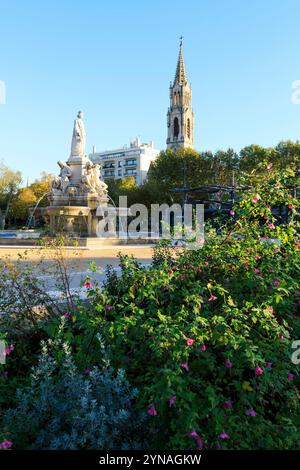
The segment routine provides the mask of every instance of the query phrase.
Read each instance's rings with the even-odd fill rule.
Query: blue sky
[[[84,110],[87,135],[87,152],[95,144],[98,150],[120,147],[139,135],[143,141],[154,140],[157,149],[165,148],[166,137],[166,114],[169,101],[169,83],[174,77],[178,53],[179,35],[184,35],[184,54],[188,76],[193,88],[193,107],[195,115],[195,145],[198,150],[237,149],[252,143],[268,146],[287,139],[300,139],[300,106],[291,104],[292,82],[300,78],[300,0],[189,0],[116,0],[104,1],[50,0],[8,1],[0,0],[0,79],[6,83],[6,104],[0,104],[0,160],[23,173],[25,183],[28,176],[31,182],[42,170],[57,173],[57,160],[68,158],[74,117],[79,109]]]

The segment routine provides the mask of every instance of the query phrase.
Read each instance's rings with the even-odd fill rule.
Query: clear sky
[[[0,80],[6,84],[6,104],[0,104],[0,159],[13,168],[22,170],[25,183],[28,176],[31,182],[42,170],[57,173],[57,159],[68,160],[73,123],[78,109],[84,110],[87,135],[87,153],[95,143],[98,151],[121,147],[137,136],[144,141],[154,140],[156,148],[164,149],[166,140],[166,114],[169,101],[169,84],[175,73],[180,35],[184,35],[184,54],[188,76],[193,88],[193,107],[195,115],[195,145],[198,150],[237,149],[252,143],[270,146],[287,139],[300,139],[300,105],[291,104],[292,82],[300,78],[300,0],[106,0],[42,0],[0,0]]]

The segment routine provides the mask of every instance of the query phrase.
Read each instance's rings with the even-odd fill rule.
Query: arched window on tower
[[[173,97],[173,103],[175,107],[177,104],[177,94],[175,91]]]
[[[177,103],[179,107],[180,104],[180,92],[178,92],[177,95]]]
[[[179,122],[177,117],[175,117],[174,120],[174,138],[178,138],[179,132]]]
[[[190,123],[190,119],[188,117],[187,122],[187,135],[188,139],[190,139],[191,133]]]

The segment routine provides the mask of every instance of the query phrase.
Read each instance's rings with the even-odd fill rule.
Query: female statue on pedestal
[[[72,138],[71,149],[71,157],[74,156],[85,156],[85,152],[86,136],[83,120],[83,112],[79,111],[76,119],[74,122],[73,134]]]

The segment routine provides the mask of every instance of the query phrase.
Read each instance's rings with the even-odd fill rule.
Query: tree
[[[13,198],[17,193],[18,188],[22,181],[21,171],[14,171],[2,163],[0,163],[0,229],[4,230],[5,226],[6,220]]]
[[[25,222],[28,217],[29,213],[29,208],[37,203],[37,197],[33,191],[30,187],[24,187],[26,188],[21,188],[13,201],[11,205],[11,210],[13,217],[14,221]]]
[[[49,205],[49,200],[48,196],[50,191],[51,180],[52,176],[44,171],[38,180],[37,178],[33,183],[26,187],[19,189],[16,194],[14,199],[12,201],[9,212],[10,220],[16,223],[24,225],[28,218],[30,209],[38,203],[39,206],[44,207]]]
[[[117,206],[119,205],[119,196],[127,196],[128,206],[136,202],[137,202],[138,187],[135,182],[134,176],[129,176],[122,179],[107,179],[108,191],[109,195]]]
[[[47,196],[49,195],[51,187],[51,183],[52,175],[48,173],[44,172],[42,172],[39,179],[37,179],[28,187],[31,189],[38,200],[41,199],[39,206],[43,206],[44,207],[49,205],[49,199]]]

